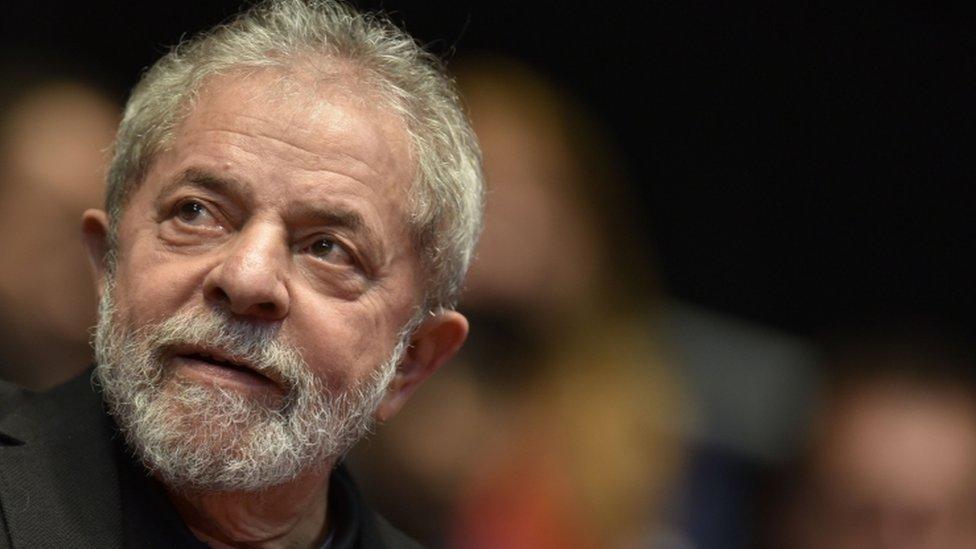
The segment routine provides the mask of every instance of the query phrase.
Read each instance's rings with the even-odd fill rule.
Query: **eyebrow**
[[[325,209],[303,203],[287,209],[289,214],[307,223],[342,228],[354,232],[371,233],[360,213],[345,209]]]
[[[183,171],[161,190],[159,197],[166,196],[176,189],[185,186],[189,186],[209,190],[221,194],[230,195],[240,199],[251,194],[251,189],[250,185],[237,179],[220,176],[199,168],[189,168]]]
[[[312,225],[343,229],[358,235],[366,241],[369,249],[363,251],[366,255],[374,256],[383,249],[380,236],[365,220],[361,214],[351,209],[335,204],[324,207],[302,202],[287,208],[286,213],[288,218],[300,220],[302,224]],[[234,198],[240,201],[247,201],[252,194],[252,185],[234,178],[221,176],[204,169],[193,167],[183,171],[164,187],[159,195],[161,199],[181,187],[189,186],[207,190]]]

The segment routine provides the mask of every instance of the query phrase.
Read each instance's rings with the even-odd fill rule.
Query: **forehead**
[[[332,71],[326,76],[279,70],[238,71],[209,78],[191,102],[190,111],[174,133],[171,148],[185,147],[183,153],[206,152],[206,148],[222,148],[221,152],[238,153],[271,157],[297,172],[329,172],[361,182],[385,186],[384,192],[405,193],[412,182],[414,170],[408,135],[402,119],[385,106],[379,95],[348,72]]]

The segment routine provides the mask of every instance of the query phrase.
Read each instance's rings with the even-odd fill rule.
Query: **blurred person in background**
[[[453,547],[644,547],[671,536],[667,505],[680,471],[685,397],[657,339],[646,331],[648,310],[654,310],[658,294],[645,243],[627,200],[627,180],[623,164],[605,131],[575,98],[527,67],[502,59],[471,59],[458,74],[483,151],[489,191],[485,231],[461,301],[467,310],[519,315],[537,337],[541,351],[512,394],[513,421],[502,444],[482,459],[462,494],[450,539]],[[490,368],[492,354],[482,358]]]
[[[959,549],[976,547],[976,367],[968,350],[944,338],[905,334],[899,338],[894,331],[883,338],[867,337],[834,353],[828,368],[834,372],[814,421],[808,445],[788,489],[784,516],[770,514],[771,524],[775,526],[772,546],[799,549]]]
[[[691,390],[693,415],[678,421],[700,445],[766,464],[786,456],[795,424],[806,416],[816,376],[814,348],[804,340],[688,303],[672,295],[656,269],[653,246],[637,216],[632,180],[610,137],[596,119],[566,91],[529,68],[511,61],[486,59],[461,66],[460,79],[484,153],[489,192],[486,209],[486,227],[462,297],[464,306],[473,311],[510,311],[525,321],[548,327],[594,329],[594,321],[616,316],[645,327],[641,338],[659,350],[648,359],[665,361],[667,370],[678,373]]]
[[[118,107],[98,89],[73,78],[26,72],[24,66],[2,71],[7,80],[0,87],[0,247],[5,255],[0,267],[0,377],[35,390],[49,388],[74,376],[92,362],[88,329],[94,325],[95,297],[85,255],[77,233],[81,212],[100,205],[108,152],[119,117]]]
[[[565,341],[549,340],[550,354],[537,364],[535,377],[526,379],[510,413],[515,420],[498,447],[482,455],[461,494],[455,520],[449,532],[449,546],[461,548],[534,548],[673,547],[676,539],[668,507],[680,471],[683,447],[680,432],[675,423],[682,415],[682,387],[658,360],[659,352],[646,338],[636,319],[605,316],[588,330],[565,334]]]

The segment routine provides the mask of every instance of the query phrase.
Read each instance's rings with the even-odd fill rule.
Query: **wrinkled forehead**
[[[411,182],[416,169],[409,131],[403,116],[393,100],[369,74],[346,63],[324,63],[252,68],[242,67],[207,77],[187,105],[187,111],[176,132],[203,113],[212,118],[201,122],[214,122],[213,117],[231,115],[259,120],[285,135],[324,140],[334,145],[358,150],[381,165],[397,164],[398,171],[405,172]]]

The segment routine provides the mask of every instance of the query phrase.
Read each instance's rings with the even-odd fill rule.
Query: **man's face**
[[[275,357],[282,353],[250,354],[248,339],[280,345],[292,370],[307,370],[306,391],[348,396],[376,381],[376,367],[389,361],[404,328],[416,313],[422,297],[419,262],[408,232],[407,192],[414,172],[406,131],[398,118],[376,107],[358,87],[306,82],[301,94],[271,71],[223,76],[209,81],[166,150],[157,155],[144,180],[129,199],[118,226],[117,262],[110,294],[115,303],[110,321],[129,337],[130,351],[140,346],[160,372],[149,372],[144,394],[149,400],[202,391],[216,401],[236,402],[219,409],[222,415],[235,406],[263,411],[265,419],[289,412],[303,396],[289,373],[276,371],[256,356]],[[172,332],[185,319],[201,317],[200,333],[215,334],[206,338],[163,337],[159,325]],[[156,410],[175,424],[186,423],[186,401]],[[225,419],[218,432],[254,430],[245,420]],[[240,346],[217,334],[244,333]],[[215,426],[190,424],[187,432],[209,432]]]

